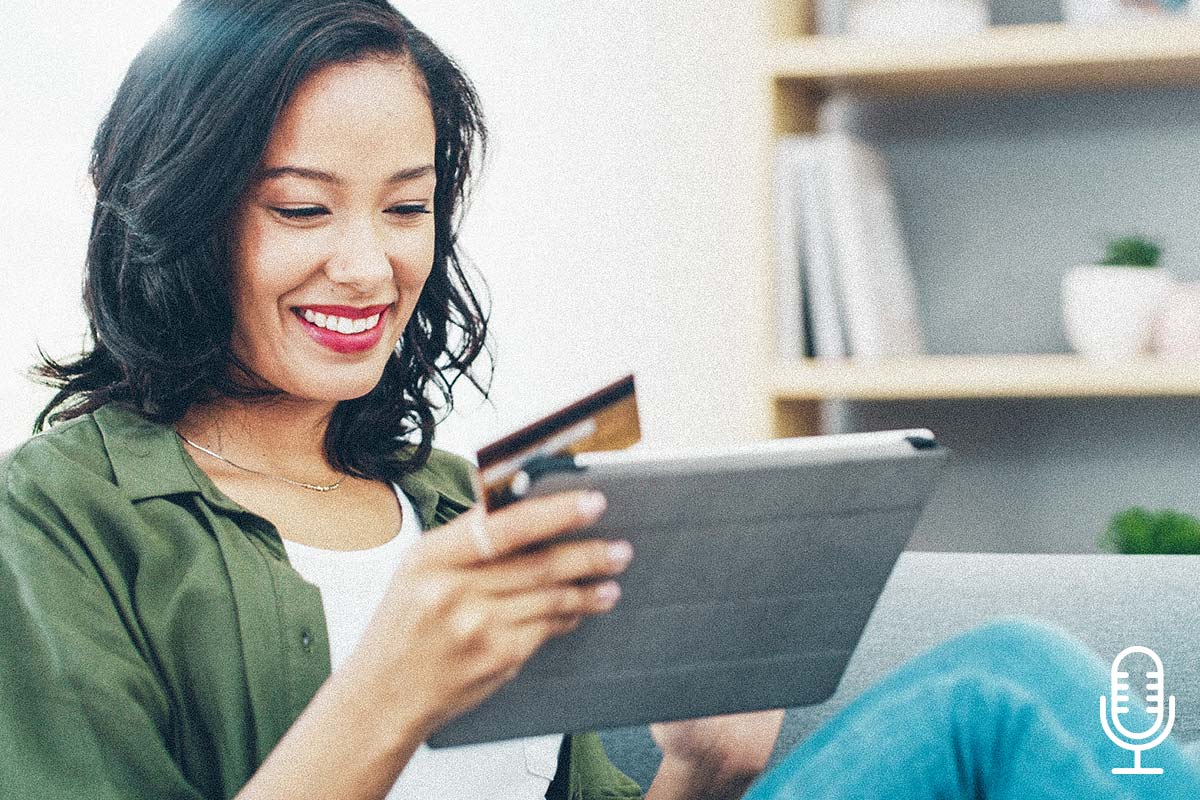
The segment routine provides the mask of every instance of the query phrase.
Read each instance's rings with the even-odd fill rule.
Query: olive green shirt
[[[225,496],[183,449],[172,427],[150,421],[133,411],[112,403],[28,439],[0,461],[0,798],[227,798],[237,794],[331,673],[321,594],[292,568],[275,526]],[[441,525],[473,505],[470,462],[436,449],[426,464],[399,481],[426,530]],[[566,736],[559,774],[548,796],[584,800],[640,798],[640,787],[609,763],[597,734]]]

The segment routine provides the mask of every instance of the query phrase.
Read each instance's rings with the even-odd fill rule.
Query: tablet
[[[814,704],[832,696],[885,583],[919,519],[948,453],[927,429],[777,439],[758,444],[667,452],[643,449],[582,454],[528,463],[519,488],[527,497],[583,488],[603,491],[609,504],[597,524],[569,533],[566,538],[629,539],[636,555],[620,581],[623,596],[611,612],[586,618],[574,632],[549,640],[511,681],[477,707],[451,721],[428,740],[430,747],[443,747],[546,734],[580,732],[652,722]]]

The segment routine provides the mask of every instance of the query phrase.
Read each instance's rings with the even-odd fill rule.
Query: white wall
[[[766,435],[766,403],[754,387],[764,346],[761,252],[767,215],[764,209],[765,88],[755,60],[763,22],[748,4],[710,0],[625,0],[492,2],[488,0],[404,0],[396,5],[454,56],[478,85],[493,133],[493,150],[464,231],[465,246],[491,286],[497,369],[490,408],[473,390],[460,393],[458,412],[439,429],[438,445],[469,456],[477,446],[630,371],[637,375],[645,440],[666,444],[742,440]],[[8,346],[0,351],[0,450],[27,436],[36,412],[52,394],[18,376],[35,357],[35,341],[56,356],[79,350],[85,327],[78,293],[90,211],[85,169],[91,136],[132,55],[174,4],[163,0],[53,4],[18,0],[15,25],[0,33],[0,93],[7,100],[0,121],[0,277],[0,332]]]

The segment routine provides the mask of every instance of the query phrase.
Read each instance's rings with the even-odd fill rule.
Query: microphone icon
[[[1153,650],[1140,646],[1130,646],[1119,653],[1112,663],[1110,674],[1112,699],[1110,711],[1106,706],[1106,696],[1100,695],[1100,713],[1102,725],[1107,736],[1117,745],[1134,752],[1134,766],[1130,768],[1112,768],[1112,774],[1162,774],[1162,768],[1147,768],[1141,766],[1141,753],[1158,745],[1168,736],[1173,726],[1175,715],[1175,697],[1170,695],[1166,721],[1164,727],[1164,669],[1162,661]],[[1146,710],[1155,720],[1147,731],[1136,733],[1129,730],[1122,724],[1120,716],[1129,712],[1129,672],[1117,669],[1123,660],[1135,653],[1146,655],[1153,661],[1153,667],[1146,672]],[[1108,722],[1111,714],[1112,728]],[[1153,737],[1153,741],[1143,741]]]

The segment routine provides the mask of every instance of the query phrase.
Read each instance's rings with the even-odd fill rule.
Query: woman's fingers
[[[561,584],[523,593],[460,604],[445,616],[446,630],[457,651],[473,654],[490,667],[479,676],[479,680],[493,680],[508,670],[519,666],[549,638],[563,634],[577,627],[583,617],[609,612],[616,604],[621,594],[619,585],[613,580],[585,585]]]
[[[618,575],[626,569],[632,560],[633,550],[629,541],[612,541],[600,539],[555,543],[531,552],[519,553],[479,566],[475,580],[481,589],[498,594],[511,594],[554,584],[602,579]]]
[[[547,639],[573,631],[584,617],[609,611],[618,599],[619,587],[606,579],[623,570],[629,559],[629,545],[595,539],[552,542],[555,537],[594,524],[604,512],[603,496],[596,493],[576,491],[525,499],[486,516],[480,505],[426,535],[397,573],[386,601],[391,603],[378,618],[381,629],[372,640],[391,657],[375,664],[386,672],[398,663],[406,666],[409,681],[428,688],[430,709],[453,708],[458,714],[509,681]]]
[[[602,516],[605,506],[604,496],[598,492],[572,491],[521,500],[490,514],[485,513],[481,503],[430,534],[428,538],[437,553],[452,564],[466,565],[489,561],[506,556],[529,546],[594,523]]]
[[[510,596],[496,601],[502,615],[514,624],[522,624],[540,621],[553,621],[559,618],[579,617],[603,613],[611,610],[620,598],[620,586],[614,581],[606,581],[598,584],[579,585],[563,584]]]
[[[606,501],[602,493],[589,491],[571,491],[519,501],[485,517],[485,525],[497,556],[505,556],[561,535],[595,523],[602,515],[606,507]]]
[[[620,589],[614,580],[598,584],[582,585],[562,584],[523,593],[462,604],[446,615],[447,630],[460,647],[473,651],[501,646],[510,638],[515,636],[518,643],[522,640],[521,631],[531,626],[547,625],[547,635],[555,635],[564,620],[608,612],[614,607],[620,596]]]

